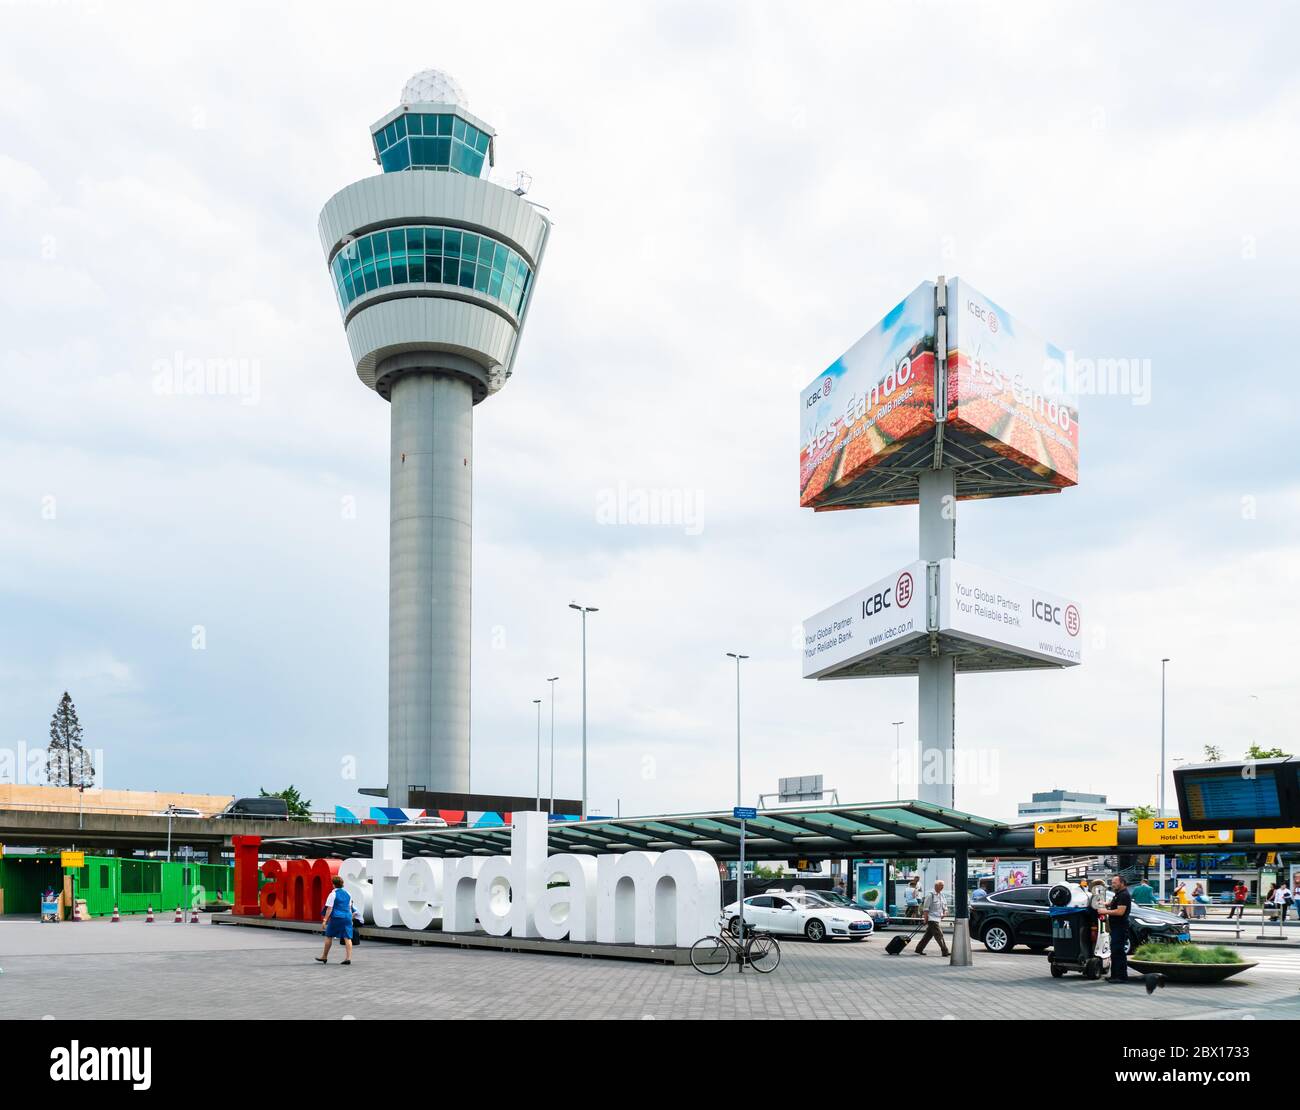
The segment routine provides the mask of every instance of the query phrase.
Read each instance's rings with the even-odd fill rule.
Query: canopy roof
[[[963,847],[974,852],[993,847],[1016,827],[917,800],[865,804],[768,809],[746,822],[745,852],[748,859],[838,858],[883,855],[945,855]],[[548,828],[550,853],[615,854],[636,850],[697,849],[720,859],[735,859],[738,853],[741,821],[724,812],[552,822]],[[511,830],[509,825],[492,828],[408,828],[356,835],[263,839],[262,853],[324,857],[369,856],[374,839],[401,839],[405,856],[449,857],[505,855],[509,853]]]

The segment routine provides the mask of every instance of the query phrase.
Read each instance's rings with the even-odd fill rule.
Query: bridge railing
[[[89,815],[93,814],[160,817],[168,817],[167,808],[129,807],[101,805],[89,800],[82,804],[61,805],[57,804],[20,802],[0,802],[0,811],[48,812]],[[290,817],[290,821],[308,821],[334,824],[337,820],[334,811],[312,811],[306,816]],[[199,817],[183,814],[174,815],[175,819],[205,820],[214,817],[220,810],[202,811]],[[238,815],[230,820],[265,820],[270,819],[259,815]]]

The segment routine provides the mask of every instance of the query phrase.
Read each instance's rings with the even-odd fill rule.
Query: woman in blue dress
[[[352,902],[350,894],[343,888],[344,880],[336,875],[333,880],[334,888],[327,898],[322,913],[322,922],[325,934],[324,948],[321,956],[315,958],[316,962],[327,963],[333,940],[338,939],[342,941],[345,949],[345,958],[342,962],[343,967],[351,964],[353,927]]]

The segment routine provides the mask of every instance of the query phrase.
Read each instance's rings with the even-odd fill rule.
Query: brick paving
[[[0,1018],[180,1018],[204,1016],[246,1018],[407,1018],[411,1017],[688,1019],[801,1017],[889,1019],[921,1017],[961,1020],[1120,1017],[1147,1019],[1300,1017],[1300,952],[1242,953],[1262,964],[1217,987],[1169,987],[1148,997],[1141,987],[1049,978],[1046,958],[1018,952],[995,957],[976,945],[973,968],[953,969],[936,954],[887,956],[884,933],[860,945],[784,942],[782,964],[774,974],[702,976],[691,968],[567,957],[374,943],[359,945],[353,967],[315,965],[320,938],[269,930],[122,920],[50,925],[6,916],[0,919]]]

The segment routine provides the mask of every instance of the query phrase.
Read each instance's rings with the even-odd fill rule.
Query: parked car
[[[744,921],[746,926],[779,935],[802,935],[812,941],[822,941],[838,937],[859,940],[866,940],[874,929],[870,916],[855,908],[838,907],[801,895],[783,893],[754,895],[745,899]],[[738,904],[734,902],[724,908],[723,913],[733,934],[739,930]]]
[[[171,805],[162,810],[155,813],[154,816],[178,818],[203,818],[204,814],[196,808]]]
[[[846,896],[838,892],[818,890],[814,891],[810,890],[802,893],[805,898],[817,899],[835,907],[859,909],[866,913],[871,919],[875,930],[881,930],[889,928],[890,922],[888,914],[885,910],[873,907],[864,910]]]
[[[1052,946],[1048,897],[1049,885],[1024,886],[998,891],[977,902],[972,902],[969,907],[971,936],[981,940],[990,951],[1006,952],[1021,943],[1034,952],[1041,952]],[[1134,904],[1132,908],[1132,923],[1129,930],[1129,953],[1147,941],[1185,941],[1190,939],[1188,922],[1176,915],[1146,905]]]
[[[213,818],[273,820],[288,820],[288,805],[285,799],[277,797],[251,797],[235,799],[222,811],[213,815]]]
[[[400,823],[399,827],[448,828],[448,823],[444,818],[434,815],[425,815]]]

